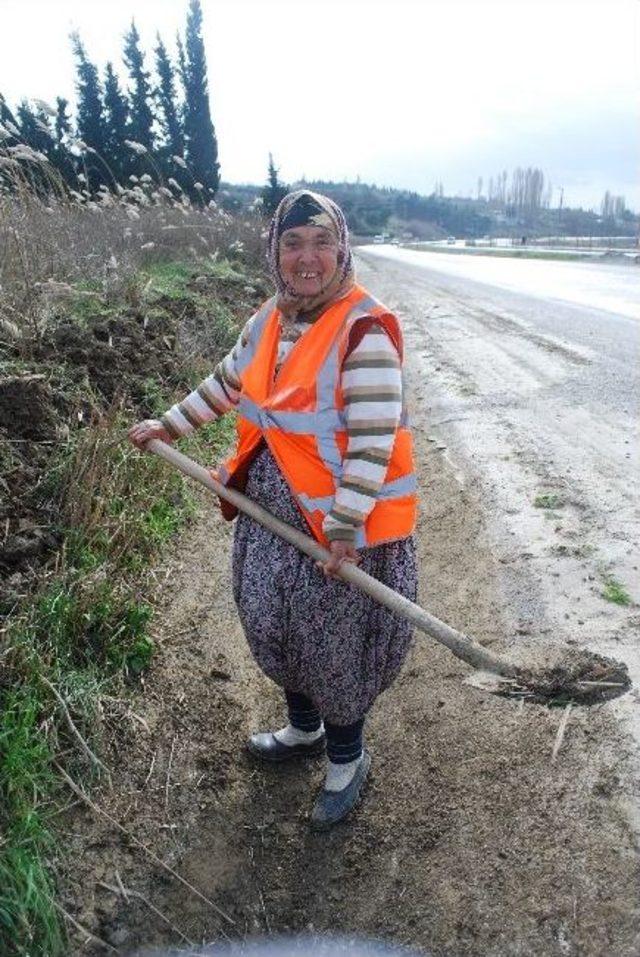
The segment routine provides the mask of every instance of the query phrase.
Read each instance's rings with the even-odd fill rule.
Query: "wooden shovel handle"
[[[393,612],[410,621],[414,626],[448,648],[453,654],[473,667],[509,677],[517,677],[518,670],[515,665],[504,659],[497,658],[468,636],[454,629],[417,605],[352,564],[344,561],[338,571],[338,577],[360,589]],[[330,558],[330,552],[311,537],[283,522],[242,493],[227,487],[215,479],[211,472],[172,447],[157,439],[152,439],[144,447],[162,458],[255,520],[315,560],[325,562]]]

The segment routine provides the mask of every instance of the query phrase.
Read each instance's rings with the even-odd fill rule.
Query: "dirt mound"
[[[113,406],[120,405],[134,418],[156,415],[160,397],[188,391],[192,384],[193,356],[219,356],[238,333],[232,316],[249,313],[265,293],[259,277],[248,287],[246,277],[233,274],[224,279],[195,275],[179,295],[155,295],[137,305],[123,302],[121,310],[101,298],[82,300],[79,314],[63,314],[54,319],[46,335],[28,345],[26,361],[24,341],[9,358],[6,375],[0,378],[0,456],[3,494],[0,500],[0,567],[3,583],[0,589],[0,609],[9,610],[37,578],[38,571],[60,544],[61,534],[57,529],[56,501],[49,484],[72,432],[85,427]]]
[[[0,380],[0,428],[7,436],[11,435],[15,440],[43,440],[51,437],[56,425],[56,416],[53,407],[53,392],[43,373],[23,376],[14,375]]]

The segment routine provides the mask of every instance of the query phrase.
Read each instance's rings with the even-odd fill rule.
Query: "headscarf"
[[[327,303],[341,298],[349,292],[355,281],[347,224],[342,210],[329,197],[301,188],[286,195],[277,208],[270,225],[267,252],[267,258],[278,293],[277,306],[285,318],[292,320],[302,313],[309,322],[317,317]],[[329,284],[316,296],[301,296],[286,284],[279,267],[279,243],[282,233],[287,229],[307,225],[322,226],[333,232],[338,244],[337,269]]]

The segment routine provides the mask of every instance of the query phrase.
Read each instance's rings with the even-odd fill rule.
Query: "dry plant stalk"
[[[131,897],[140,900],[176,934],[188,945],[193,947],[196,944],[189,938],[177,927],[172,923],[170,919],[141,893],[132,889],[124,887],[118,875],[118,887],[115,887],[103,881],[99,880],[98,885],[109,891],[117,896],[122,896],[128,902]]]
[[[86,941],[93,940],[110,952],[118,954],[116,948],[86,928],[81,924],[70,914],[56,900],[50,899],[53,905],[72,926],[81,933],[85,935]]]
[[[569,702],[566,706],[559,725],[551,756],[551,764],[555,763],[559,752],[563,742],[568,722],[572,707],[572,702]]]
[[[229,924],[235,926],[236,922],[221,908],[208,898],[181,875],[158,857],[148,846],[144,844],[105,811],[96,805],[81,788],[71,778],[61,766],[56,763],[55,768],[75,794],[91,808],[94,812],[107,820],[130,841],[146,853],[151,860],[177,880],[189,891],[213,909],[215,913]],[[230,939],[223,929],[219,928],[221,934],[228,940]]]
[[[40,679],[51,692],[54,696],[62,709],[64,716],[69,727],[84,753],[95,766],[104,771],[110,782],[112,776],[110,770],[94,753],[89,747],[73,721],[65,701],[54,686],[44,675],[40,675]]]

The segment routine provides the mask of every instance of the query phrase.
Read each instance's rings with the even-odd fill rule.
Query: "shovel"
[[[480,680],[476,686],[504,694],[515,694],[540,700],[569,695],[587,702],[615,696],[629,689],[630,683],[625,665],[592,653],[581,652],[571,667],[557,666],[548,672],[535,672],[520,667],[507,659],[494,655],[472,638],[458,631],[360,569],[353,563],[343,562],[336,573],[338,577],[360,589],[392,612],[407,619],[418,629],[445,646],[457,657],[484,675],[488,673],[499,678],[495,684]],[[330,558],[330,552],[311,537],[285,523],[242,493],[217,481],[210,471],[160,440],[152,439],[146,444],[146,448],[230,503],[316,561],[325,562]]]

